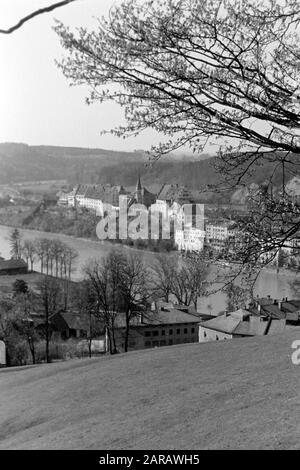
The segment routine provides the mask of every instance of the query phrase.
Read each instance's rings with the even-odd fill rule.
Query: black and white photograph
[[[70,451],[93,451],[81,458],[86,469],[106,467],[134,470],[146,466],[204,466],[204,450],[300,450],[300,0],[0,0],[0,454],[4,451],[49,451],[49,466],[61,460],[52,451],[68,451],[69,465],[79,464],[81,455]],[[30,465],[38,460],[38,454],[26,452],[19,460]]]

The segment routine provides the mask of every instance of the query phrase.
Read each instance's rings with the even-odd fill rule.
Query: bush
[[[88,349],[83,342],[79,342],[75,340],[70,339],[66,341],[54,341],[50,342],[49,349],[50,360],[53,361],[66,360],[76,358],[80,358],[87,357],[88,353]],[[45,346],[45,342],[40,342],[37,347],[37,363],[46,362]]]
[[[19,366],[26,365],[31,363],[31,358],[30,351],[28,347],[27,343],[19,338],[14,338],[17,340],[13,342],[12,341],[6,342],[7,352],[7,366]]]

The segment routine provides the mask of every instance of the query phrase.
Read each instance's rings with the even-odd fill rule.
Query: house
[[[194,198],[192,193],[189,189],[184,186],[180,186],[177,184],[164,184],[160,190],[157,196],[157,203],[166,203],[170,206],[175,202],[179,204],[179,205],[190,204],[194,203]]]
[[[51,316],[49,320],[51,324],[51,328],[53,336],[57,339],[61,339],[66,340],[70,338],[80,339],[87,337],[92,329],[93,337],[100,337],[104,335],[104,329],[102,323],[94,318],[94,316],[85,315],[77,313],[69,312],[65,312],[61,311]]]
[[[165,307],[155,311],[148,311],[137,315],[131,325],[130,330],[128,349],[135,350],[167,346],[178,344],[191,343],[198,342],[198,326],[200,320],[198,316],[173,307],[165,308]],[[115,333],[117,347],[118,351],[123,352],[125,344],[125,320],[122,314],[117,319]]]
[[[17,259],[12,259],[8,260],[0,260],[0,275],[10,275],[27,274],[28,272],[28,266],[26,262],[24,260],[20,259],[16,260]]]
[[[206,221],[205,227],[206,237],[206,246],[221,253],[225,248],[227,253],[227,254],[231,256],[236,254],[236,251],[241,248],[244,235],[238,228],[236,224],[229,220],[217,220],[213,222]]]
[[[195,227],[191,226],[186,226],[182,229],[175,230],[174,238],[175,244],[178,250],[187,251],[202,251],[204,246],[205,236],[205,231]]]
[[[285,320],[287,324],[294,325],[300,325],[300,300],[294,299],[290,300],[286,297],[281,300],[273,299],[270,296],[261,298],[257,297],[253,302],[249,304],[248,310],[252,315],[257,316],[261,316],[274,319]]]
[[[6,366],[6,346],[4,342],[5,341],[0,340],[0,367],[2,367]]]
[[[119,210],[119,196],[126,196],[128,193],[123,186],[119,185],[112,186],[108,184],[104,185],[98,185],[79,187],[82,188],[78,190],[76,196],[76,201],[79,207],[83,207],[90,210],[94,210],[99,216],[103,216],[106,211],[106,207],[108,206],[115,210]]]
[[[223,314],[210,320],[201,322],[199,325],[199,342],[222,341],[235,338],[259,336],[274,334],[281,332],[285,329],[286,321],[283,319],[278,319],[261,316],[253,316],[248,310],[240,309],[235,312]]]

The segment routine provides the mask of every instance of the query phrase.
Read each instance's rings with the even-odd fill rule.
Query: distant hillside
[[[30,146],[25,144],[3,143],[0,146],[0,184],[5,183],[27,181],[49,180],[56,179],[67,179],[71,182],[77,181],[92,182],[96,179],[99,172],[103,166],[112,165],[116,165],[123,161],[130,162],[144,161],[147,159],[142,152],[121,152],[102,149],[75,148],[69,147],[41,146]]]
[[[142,184],[148,187],[157,187],[164,183],[176,183],[188,186],[194,190],[198,190],[208,185],[219,185],[221,181],[213,166],[214,158],[204,154],[198,156],[187,154],[168,155],[150,167],[146,153],[141,150],[133,152],[124,152],[101,149],[94,149],[70,147],[44,146],[31,146],[24,144],[5,143],[0,145],[0,184],[14,182],[65,179],[71,184],[78,183],[102,183],[121,184],[126,187],[135,186],[138,172],[140,172],[142,179]],[[267,163],[256,168],[249,179],[249,183],[262,184],[272,173],[275,166],[271,163]],[[213,196],[217,200],[229,200],[233,194],[233,202],[243,202],[246,196],[246,191]],[[281,182],[280,167],[275,175],[274,184],[280,186]],[[208,196],[204,194],[204,198]]]
[[[97,450],[166,449],[199,450],[208,449],[299,449],[300,436],[299,419],[299,367],[292,364],[291,358],[293,341],[299,339],[300,329],[295,327],[292,331],[277,335],[202,344],[193,344],[158,348],[96,359],[73,360],[66,362],[40,366],[0,370],[1,394],[0,421],[0,449],[93,449]]]

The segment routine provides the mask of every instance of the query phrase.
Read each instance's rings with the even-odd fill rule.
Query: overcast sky
[[[41,144],[108,148],[115,149],[130,150],[142,148],[147,149],[153,144],[159,141],[158,135],[152,131],[146,131],[137,138],[124,140],[109,135],[101,136],[99,131],[123,124],[123,110],[111,103],[88,106],[83,102],[88,93],[84,87],[69,87],[68,82],[54,64],[54,60],[62,57],[63,53],[58,38],[52,29],[55,17],[71,26],[83,25],[91,27],[96,23],[94,18],[106,14],[116,0],[80,0],[50,13],[38,17],[25,24],[22,28],[9,35],[0,34],[0,142],[22,142],[34,145]],[[23,16],[39,8],[56,2],[58,0],[0,0],[0,28],[5,28],[13,25]]]

